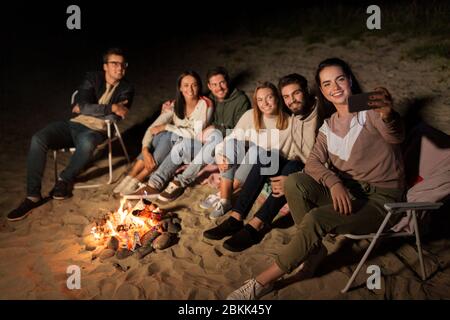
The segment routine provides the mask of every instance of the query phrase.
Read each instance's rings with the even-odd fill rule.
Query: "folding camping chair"
[[[131,164],[130,159],[119,129],[116,122],[111,120],[105,120],[107,131],[107,138],[104,143],[100,144],[96,149],[102,149],[107,143],[108,147],[108,158],[109,174],[109,178],[106,182],[97,184],[86,184],[74,185],[74,189],[92,188],[96,188],[101,186],[110,184],[113,182],[112,163],[112,142],[118,139],[120,143],[125,156],[129,165]],[[57,156],[57,152],[69,152],[73,154],[76,150],[76,148],[65,148],[57,150],[53,150],[54,167],[55,183],[58,179]],[[71,105],[73,105],[75,97],[78,92],[79,91],[75,91],[71,97]],[[114,137],[112,136],[111,131],[111,125],[114,129]]]
[[[407,180],[412,186],[408,191],[408,202],[394,203],[386,203],[384,206],[387,211],[387,215],[379,227],[376,233],[363,235],[345,234],[346,238],[357,239],[372,239],[370,244],[355,270],[346,285],[341,291],[343,293],[347,292],[378,240],[382,238],[403,237],[415,236],[418,256],[420,264],[421,274],[422,280],[426,280],[426,276],[423,259],[419,230],[418,219],[422,214],[431,210],[437,210],[444,204],[438,201],[443,199],[449,194],[450,188],[450,139],[447,135],[429,126],[422,124],[415,129],[412,134],[404,154],[405,164],[405,169]],[[408,217],[402,218],[407,222],[400,225],[400,223],[390,230],[385,230],[387,223],[392,216],[407,213]],[[420,181],[414,185],[413,182]]]
[[[345,287],[340,291],[343,293],[347,292],[353,282],[364,264],[375,245],[380,238],[405,237],[415,236],[418,255],[420,264],[422,280],[426,280],[426,276],[423,259],[417,216],[420,212],[439,209],[442,205],[442,203],[422,202],[415,202],[413,203],[403,202],[401,203],[388,203],[384,205],[385,208],[388,212],[376,233],[361,235],[345,234],[344,236],[348,238],[357,240],[366,239],[372,239],[370,244],[366,251]],[[392,232],[383,232],[388,222],[392,215],[400,214],[405,212],[411,212],[413,231],[412,233],[406,231]]]

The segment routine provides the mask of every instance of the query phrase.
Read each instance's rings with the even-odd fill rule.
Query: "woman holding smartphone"
[[[360,92],[359,85],[347,63],[337,58],[331,58],[319,63],[315,78],[320,102],[324,105],[331,104],[336,111],[321,127],[314,147],[305,165],[305,172],[289,175],[285,185],[285,192],[291,212],[298,231],[288,244],[275,254],[275,262],[264,271],[254,278],[246,281],[244,285],[229,295],[228,299],[257,299],[271,290],[275,280],[299,267],[305,278],[313,275],[314,270],[327,253],[321,239],[328,233],[341,234],[345,233],[362,234],[375,232],[386,215],[383,205],[388,202],[396,202],[402,199],[404,187],[403,163],[401,156],[400,145],[404,138],[404,130],[398,113],[394,111],[391,96],[385,88],[375,88],[376,94],[371,95],[369,105],[374,109],[353,113],[349,112],[348,99],[351,95]]]

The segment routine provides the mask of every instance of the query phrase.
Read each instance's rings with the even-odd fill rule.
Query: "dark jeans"
[[[248,214],[266,182],[268,182],[270,177],[277,176],[287,176],[292,173],[297,172],[303,169],[304,165],[301,161],[288,160],[280,156],[279,159],[279,167],[277,173],[273,175],[261,175],[261,169],[270,166],[270,164],[262,164],[258,161],[252,168],[244,184],[237,200],[232,209],[240,214],[244,220]],[[280,210],[287,202],[285,197],[273,197],[271,193],[255,215],[267,225],[271,223]]]
[[[50,124],[33,135],[30,146],[27,163],[27,195],[37,197],[41,196],[41,183],[49,149],[56,149],[75,147],[76,151],[71,158],[68,166],[61,172],[59,177],[66,182],[72,183],[77,176],[91,159],[95,149],[98,144],[105,140],[106,135],[102,133],[94,131],[81,124],[67,120],[50,123]]]

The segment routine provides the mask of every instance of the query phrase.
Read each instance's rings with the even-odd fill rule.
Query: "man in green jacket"
[[[185,139],[178,147],[175,153],[182,158],[185,163],[190,162],[189,166],[182,173],[178,175],[170,182],[165,190],[159,195],[158,199],[162,201],[172,201],[182,195],[186,187],[195,181],[197,175],[204,165],[214,163],[214,154],[215,146],[222,141],[228,130],[233,129],[243,113],[251,107],[251,103],[245,93],[235,88],[230,88],[230,82],[229,75],[226,69],[222,67],[217,67],[208,71],[207,75],[208,87],[210,91],[210,97],[214,103],[214,117],[212,125],[203,130],[198,140]],[[195,155],[194,159],[191,155]]]

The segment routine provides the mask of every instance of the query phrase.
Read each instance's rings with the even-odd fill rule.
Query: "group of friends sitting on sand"
[[[250,100],[243,91],[232,87],[229,74],[225,68],[217,67],[207,71],[206,80],[209,93],[204,96],[201,77],[194,71],[183,72],[177,79],[175,99],[164,102],[159,116],[146,131],[142,141],[142,150],[132,168],[114,189],[114,193],[129,197],[156,199],[168,203],[183,195],[186,188],[194,183],[204,165],[217,164],[221,176],[219,192],[210,195],[198,204],[209,211],[209,218],[214,219],[224,216],[214,228],[204,231],[203,237],[213,240],[224,240],[223,247],[231,251],[242,251],[261,241],[278,212],[287,203],[297,230],[290,242],[280,248],[270,266],[229,295],[229,299],[256,299],[271,291],[275,280],[301,266],[302,273],[311,273],[327,253],[321,239],[329,233],[338,234],[347,233],[364,234],[376,231],[386,214],[383,203],[400,201],[404,194],[404,172],[400,146],[404,138],[404,129],[399,114],[394,110],[391,96],[385,88],[375,88],[368,102],[372,109],[356,112],[349,112],[348,97],[363,92],[349,65],[339,58],[329,58],[319,63],[315,75],[316,95],[310,92],[306,78],[296,72],[280,78],[277,86],[268,81],[257,85]],[[28,157],[26,197],[20,205],[8,214],[9,221],[21,220],[42,203],[41,184],[48,150],[77,147],[68,165],[60,174],[50,195],[56,200],[70,197],[75,179],[91,159],[96,146],[105,140],[105,119],[119,121],[127,115],[134,97],[134,87],[124,78],[128,64],[121,49],[110,49],[103,55],[103,72],[88,73],[78,90],[72,109],[75,116],[69,120],[52,123],[32,136]],[[253,217],[244,223],[258,196],[267,182],[272,189],[265,201]],[[187,165],[183,172],[178,172],[181,165]]]

